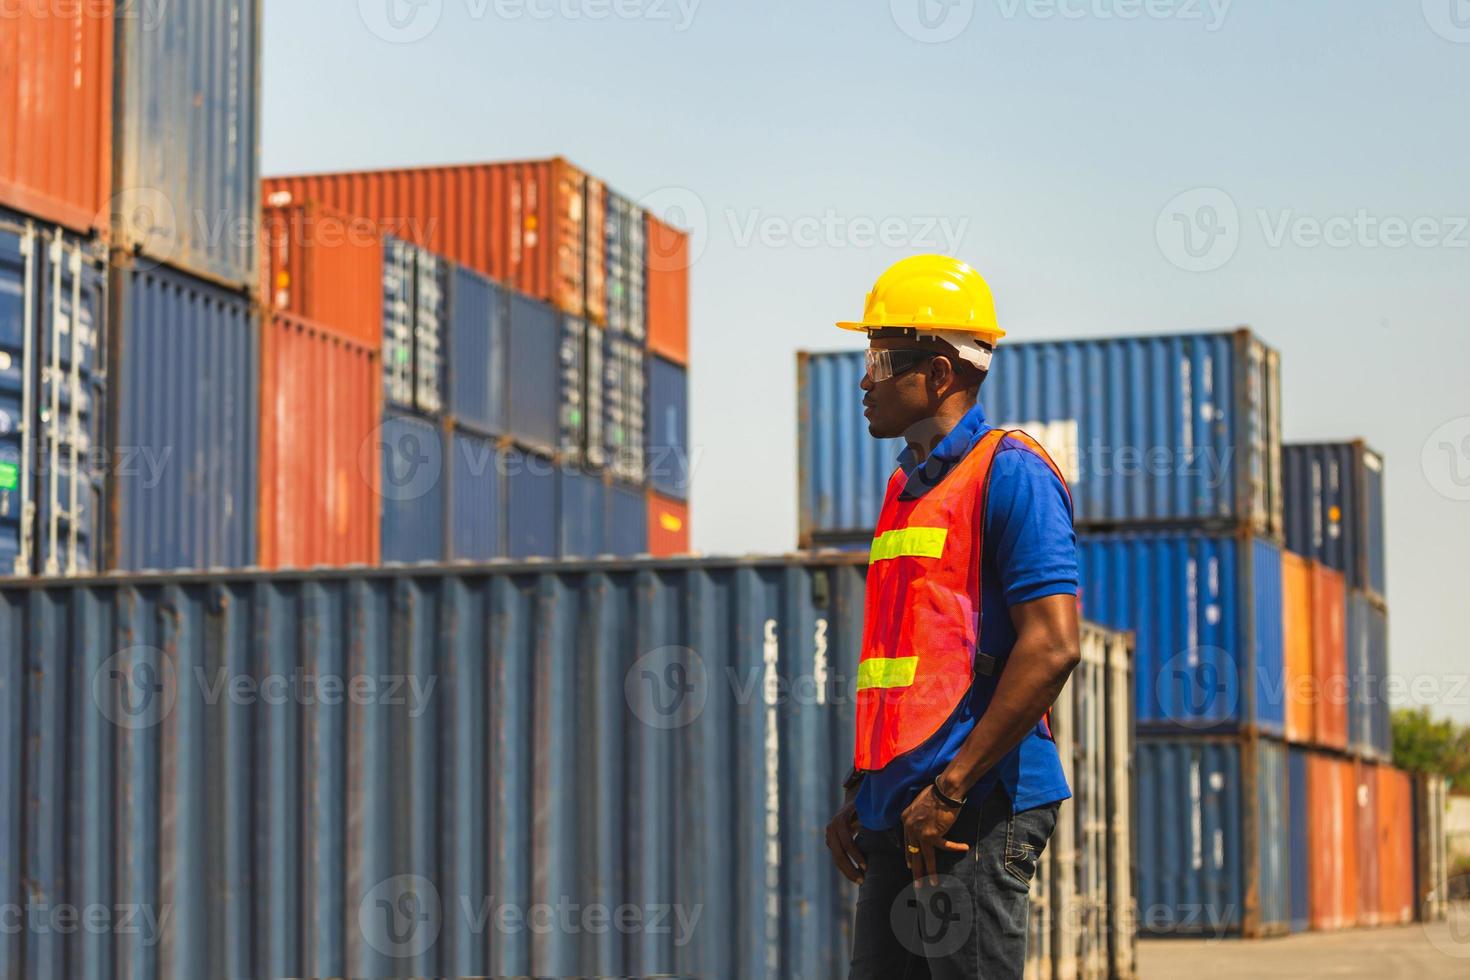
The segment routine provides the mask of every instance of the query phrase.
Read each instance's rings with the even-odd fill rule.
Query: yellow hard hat
[[[867,295],[862,322],[837,322],[839,328],[861,331],[903,327],[972,333],[991,346],[1007,333],[998,326],[992,293],[984,278],[965,262],[943,255],[917,255],[900,260],[882,274]]]

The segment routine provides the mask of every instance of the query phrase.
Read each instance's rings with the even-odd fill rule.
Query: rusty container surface
[[[261,375],[259,564],[265,568],[304,568],[329,565],[378,564],[380,553],[378,505],[379,454],[377,429],[380,406],[378,349],[298,317],[278,313],[269,318],[262,337]]]
[[[1417,772],[1412,775],[1414,860],[1413,887],[1417,918],[1427,922],[1442,921],[1448,914],[1448,843],[1446,833],[1446,812],[1448,800],[1448,779],[1442,775]]]
[[[648,511],[648,551],[652,556],[661,557],[687,554],[691,552],[690,538],[689,503],[670,498],[653,491],[647,491]]]
[[[560,157],[542,160],[272,177],[262,182],[265,202],[281,207],[314,201],[375,221],[383,232],[475,270],[568,313],[605,324],[606,296],[589,289],[587,272],[589,203],[587,174]],[[597,260],[602,261],[605,246],[597,246]],[[605,284],[605,272],[598,272],[597,281]],[[598,200],[599,222],[604,205]]]
[[[1283,551],[1283,630],[1284,648],[1285,736],[1289,742],[1301,744],[1311,743],[1315,733],[1315,716],[1314,693],[1316,686],[1313,670],[1312,605],[1311,579],[1308,560],[1289,551]]]
[[[1349,689],[1347,674],[1346,616],[1346,592],[1344,576],[1314,561],[1310,567],[1313,627],[1313,693],[1315,744],[1345,750],[1348,745],[1348,713]]]
[[[1378,796],[1377,764],[1359,760],[1352,763],[1354,773],[1357,831],[1358,876],[1357,901],[1357,922],[1359,926],[1374,926],[1380,923],[1380,883],[1379,838],[1380,804]]]
[[[1409,773],[1388,765],[1380,765],[1376,767],[1377,785],[1378,823],[1379,923],[1385,925],[1398,925],[1412,922],[1414,915],[1414,847],[1413,794]]]
[[[1312,930],[1325,931],[1349,928],[1356,924],[1358,880],[1357,791],[1352,762],[1322,753],[1313,753],[1308,757],[1309,859],[1308,865],[1311,881],[1309,891]]]
[[[64,3],[45,0],[12,0],[0,6],[0,172],[0,204],[83,233],[108,233],[112,159],[113,7],[111,0]]]
[[[659,220],[650,214],[647,218],[647,261],[648,345],[651,351],[681,365],[689,364],[689,277],[691,258],[689,235]]]
[[[274,310],[290,313],[349,337],[377,352],[381,348],[383,331],[384,243],[375,223],[319,204],[309,203],[284,207],[266,207],[262,216],[262,298]]]

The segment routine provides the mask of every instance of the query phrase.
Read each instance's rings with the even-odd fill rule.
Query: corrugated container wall
[[[611,554],[629,556],[649,553],[648,524],[649,511],[644,492],[638,489],[625,487],[614,483],[608,490],[607,544]]]
[[[1311,743],[1315,737],[1315,713],[1314,695],[1316,683],[1313,667],[1313,610],[1309,560],[1286,550],[1282,554],[1283,616],[1285,719],[1285,737],[1293,743]]]
[[[691,550],[690,505],[663,496],[650,490],[647,495],[647,514],[648,552],[655,556],[668,556],[689,554]]]
[[[380,369],[376,348],[301,318],[277,313],[266,323],[261,343],[260,502],[260,567],[276,568],[379,563],[379,476]]]
[[[558,378],[558,415],[556,448],[562,459],[573,465],[581,465],[587,444],[589,418],[596,414],[599,418],[599,434],[602,405],[600,397],[594,414],[589,406],[588,323],[580,317],[560,316],[557,320],[559,335],[557,362]],[[593,327],[599,351],[597,376],[599,391],[601,383],[600,331]]]
[[[1448,853],[1445,820],[1448,796],[1448,779],[1440,774],[1414,773],[1411,778],[1413,785],[1414,894],[1417,914],[1421,921],[1431,922],[1444,920],[1448,910]]]
[[[1141,730],[1236,730],[1253,727],[1280,735],[1284,721],[1280,548],[1261,539],[1179,532],[1088,534],[1078,538],[1083,615],[1108,627],[1136,631],[1136,719]]]
[[[384,374],[386,401],[392,407],[434,416],[442,412],[444,401],[444,339],[448,324],[447,297],[449,285],[449,265],[436,255],[392,237],[385,241],[382,280],[383,323],[382,328]]]
[[[1286,809],[1287,795],[1285,744],[1264,739],[1147,737],[1138,739],[1136,761],[1139,806],[1137,824],[1140,930],[1151,933],[1221,935],[1235,933],[1253,936],[1286,931],[1289,918]]]
[[[560,534],[557,524],[558,470],[552,458],[516,447],[506,454],[506,481],[508,505],[507,556],[516,558],[555,556],[560,545]]]
[[[504,467],[500,450],[491,438],[464,431],[455,431],[451,439],[448,556],[450,560],[483,561],[505,556],[504,523],[506,504],[503,475]]]
[[[83,233],[109,233],[112,172],[113,0],[65,4],[32,0],[7,5],[0,40],[0,135],[0,204]]]
[[[689,364],[690,299],[689,283],[691,256],[689,235],[661,221],[650,214],[647,218],[647,258],[648,346],[651,352],[683,366]]]
[[[508,371],[507,390],[507,415],[509,431],[515,438],[539,449],[551,452],[557,446],[561,400],[559,362],[560,340],[558,315],[550,306],[513,292],[509,297],[508,314],[507,365],[515,365]]]
[[[1279,356],[1246,330],[1229,333],[1006,344],[998,352],[980,399],[992,425],[1026,430],[1045,446],[1069,479],[1078,526],[1104,528],[1118,525],[1202,523],[1221,528],[1249,527],[1262,536],[1278,539],[1282,528],[1281,498]],[[873,441],[861,412],[862,351],[798,354],[800,481],[799,521],[802,546],[820,543],[822,537],[871,531],[901,446],[899,440]]]
[[[0,903],[170,909],[162,943],[123,929],[63,934],[28,916],[21,935],[0,934],[0,975],[248,976],[837,976],[847,965],[855,891],[834,869],[821,834],[839,803],[853,731],[842,679],[853,676],[861,637],[864,563],[755,559],[712,562],[617,562],[89,581],[86,588],[10,585],[0,598],[0,855]],[[1083,661],[1057,707],[1060,732],[1074,732],[1073,768],[1105,780],[1080,779],[1047,856],[1055,926],[1046,978],[1133,976],[1126,639],[1083,627]],[[394,682],[393,698],[211,698],[201,680],[341,676]],[[478,910],[568,904],[658,916],[665,927],[595,930],[555,917],[549,930],[485,928]],[[438,898],[439,929],[407,944],[381,911]],[[664,716],[668,693],[623,681],[678,673],[700,691]],[[726,677],[765,678],[765,696],[741,697]],[[786,697],[811,680],[815,663],[819,697]],[[167,701],[141,689],[159,677],[169,681]],[[666,909],[700,910],[680,921]],[[1097,842],[1092,825],[1114,831]]]
[[[588,289],[586,271],[589,203],[587,175],[567,161],[559,158],[547,160],[266,178],[264,188],[267,199],[282,204],[316,200],[377,221],[384,232],[423,247],[451,261],[476,270],[560,310],[601,323],[606,319],[606,298]]]
[[[1348,594],[1346,638],[1350,692],[1348,709],[1349,747],[1354,753],[1381,760],[1388,760],[1392,755],[1391,705],[1388,698],[1388,679],[1389,669],[1387,613],[1365,594],[1351,590]]]
[[[253,291],[258,288],[260,55],[261,3],[257,0],[177,0],[131,11],[117,21],[113,243],[126,251],[170,264],[233,289]]]
[[[117,457],[110,473],[109,567],[121,570],[227,568],[251,565],[257,554],[259,406],[259,320],[246,299],[178,272],[115,257],[111,278],[112,329],[109,350],[111,444]]]
[[[1356,890],[1357,922],[1358,926],[1374,926],[1380,923],[1381,889],[1379,858],[1380,805],[1378,794],[1377,765],[1359,760],[1353,763],[1356,804],[1358,886]]]
[[[1377,843],[1380,899],[1379,922],[1385,925],[1398,925],[1413,921],[1415,904],[1414,885],[1414,838],[1412,788],[1409,773],[1385,765],[1375,766],[1377,779],[1378,810]]]
[[[107,275],[104,249],[61,230],[39,231],[33,222],[0,212],[0,574],[78,575],[101,567],[106,465],[97,460],[105,445],[102,416],[106,398]]]
[[[1291,932],[1303,932],[1311,928],[1311,815],[1309,811],[1308,782],[1309,751],[1295,746],[1289,746],[1287,752],[1288,779],[1287,832],[1287,852],[1289,871],[1290,908],[1289,923]]]
[[[643,211],[633,202],[613,192],[607,192],[606,237],[607,328],[611,334],[631,339],[641,345],[647,337],[646,281],[646,231]]]
[[[1308,807],[1310,814],[1310,894],[1312,929],[1325,931],[1353,927],[1357,917],[1358,868],[1357,797],[1353,761],[1313,752],[1308,758]]]
[[[314,204],[264,209],[262,221],[262,298],[271,308],[311,320],[377,350],[382,346],[384,321],[383,298],[384,247],[382,237],[371,222]]]
[[[689,382],[687,369],[655,355],[649,362],[649,407],[647,463],[649,481],[653,489],[671,497],[686,501],[691,493],[692,473],[695,463],[689,436]]]
[[[378,448],[382,463],[380,490],[381,549],[383,561],[406,563],[443,561],[445,556],[445,449],[441,429],[431,422],[408,416],[386,415],[377,433]]]
[[[557,524],[560,538],[558,555],[565,558],[590,557],[611,553],[606,543],[607,485],[600,474],[586,472],[568,467],[560,470],[559,475]]]
[[[1386,580],[1384,467],[1382,456],[1359,441],[1349,443],[1288,445],[1283,450],[1287,547],[1345,574],[1349,587],[1369,593],[1380,603],[1386,600]]]
[[[506,378],[511,372],[507,359],[508,308],[505,291],[483,275],[462,267],[455,267],[451,276],[449,384],[451,410],[456,422],[484,434],[499,434],[506,432]]]
[[[1347,676],[1346,599],[1343,575],[1313,561],[1310,566],[1313,624],[1314,734],[1317,744],[1340,749],[1348,748],[1348,706],[1350,687]]]
[[[641,486],[648,475],[646,462],[648,433],[647,416],[648,364],[649,358],[645,350],[638,342],[609,332],[605,339],[603,394],[604,423],[603,428],[608,466],[616,479]]]

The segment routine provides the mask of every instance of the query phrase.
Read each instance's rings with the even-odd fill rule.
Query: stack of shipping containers
[[[109,4],[25,4],[6,19],[0,113],[11,146],[0,157],[0,502],[0,566],[19,574],[81,574],[92,570],[249,565],[255,559],[258,316],[255,308],[258,116],[258,3],[208,4],[194,0],[151,11],[148,23]]]
[[[669,554],[688,552],[687,479],[671,488],[654,476],[665,439],[681,462],[687,459],[687,382],[681,360],[676,379],[660,368],[661,355],[687,353],[688,239],[559,157],[552,160],[273,178],[265,182],[267,225],[346,223],[367,246],[289,234],[268,246],[270,300],[275,306],[331,324],[338,316],[362,319],[367,341],[379,345],[384,383],[376,450],[380,455],[381,560],[387,561],[476,560],[509,557]],[[379,296],[365,310],[358,295],[337,299],[327,281],[344,262],[381,268]]]

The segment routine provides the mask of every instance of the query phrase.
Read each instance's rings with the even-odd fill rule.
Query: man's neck
[[[928,458],[930,454],[953,430],[959,422],[974,406],[974,401],[951,408],[949,403],[943,404],[935,415],[912,425],[905,434],[907,444],[914,457],[915,465],[923,464]]]

